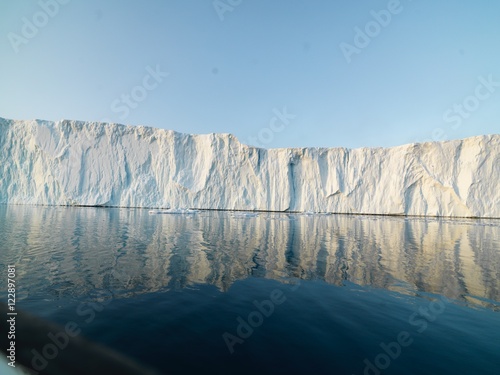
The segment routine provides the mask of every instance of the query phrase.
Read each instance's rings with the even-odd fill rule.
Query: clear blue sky
[[[498,133],[500,128],[500,1],[404,0],[381,1],[313,0],[194,0],[132,1],[72,0],[56,9],[52,0],[32,1],[2,0],[0,7],[0,118],[28,119],[106,121],[163,128],[190,133],[233,132],[241,141],[266,147],[339,146],[352,147],[373,146],[390,146],[428,139],[453,139],[482,134]],[[285,123],[275,116],[285,108],[288,114]],[[382,12],[376,18],[370,11]],[[44,11],[40,3],[50,4]]]

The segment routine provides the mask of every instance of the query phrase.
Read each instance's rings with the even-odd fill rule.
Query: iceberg
[[[39,120],[10,120],[0,118],[0,204],[66,205],[187,209],[214,209],[221,210],[399,215],[500,218],[500,135],[487,135],[442,142],[415,143],[389,148],[296,148],[262,149],[241,144],[232,134],[210,134],[198,135],[184,134],[169,130],[106,123],[63,120],[55,122]]]

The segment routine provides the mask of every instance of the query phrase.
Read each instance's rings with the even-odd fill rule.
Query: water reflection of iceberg
[[[28,295],[82,295],[96,289],[111,289],[123,296],[166,289],[181,288],[196,284],[212,284],[225,291],[236,281],[251,276],[275,279],[283,282],[296,278],[322,281],[337,285],[349,282],[408,293],[429,292],[460,299],[468,303],[493,307],[500,299],[500,221],[457,220],[338,215],[325,216],[259,213],[244,220],[226,212],[202,212],[187,219],[184,215],[148,215],[148,210],[9,206],[0,207],[0,240],[2,244],[0,263],[17,262],[19,282]]]

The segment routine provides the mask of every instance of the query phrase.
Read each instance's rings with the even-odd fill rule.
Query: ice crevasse
[[[0,204],[72,205],[132,207],[318,212],[365,214],[500,218],[500,135],[483,135],[459,140],[410,144],[388,148],[296,148],[264,149],[244,145],[230,134],[191,135],[168,130],[115,124],[64,120],[56,122],[37,120],[18,121],[0,118]]]

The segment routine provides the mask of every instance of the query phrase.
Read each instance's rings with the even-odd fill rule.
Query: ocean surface
[[[498,374],[500,367],[500,220],[444,219],[365,216],[261,213],[257,214],[205,211],[193,214],[151,215],[144,209],[64,207],[0,206],[0,268],[5,276],[8,263],[16,266],[17,308],[58,324],[76,323],[85,339],[105,345],[164,374],[478,374]],[[7,289],[1,288],[0,301],[7,302]]]

